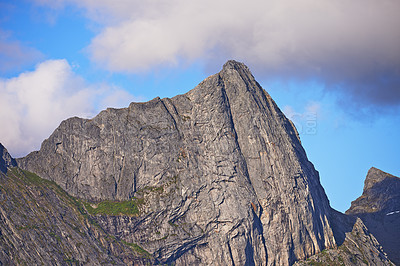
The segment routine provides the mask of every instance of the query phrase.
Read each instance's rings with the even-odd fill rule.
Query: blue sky
[[[207,1],[161,0],[155,1],[67,0],[1,1],[0,7],[0,140],[16,158],[39,148],[42,141],[49,136],[62,120],[72,116],[91,117],[106,107],[125,107],[132,101],[146,101],[158,96],[170,97],[187,92],[208,76],[219,71],[225,61],[232,59],[244,62],[286,115],[295,122],[309,158],[320,173],[321,181],[334,208],[344,212],[362,192],[364,178],[369,168],[373,166],[400,177],[400,140],[400,35],[399,0],[354,0],[349,3],[323,0],[237,1]]]

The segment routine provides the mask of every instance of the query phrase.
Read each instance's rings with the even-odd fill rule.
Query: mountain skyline
[[[399,143],[397,133],[400,129],[399,102],[399,51],[400,43],[399,20],[397,13],[399,3],[393,0],[382,3],[356,1],[347,5],[326,2],[304,1],[298,4],[252,1],[252,10],[237,3],[197,6],[177,1],[169,5],[153,5],[142,2],[122,2],[60,1],[0,1],[0,40],[1,54],[0,77],[0,123],[4,126],[0,132],[0,140],[16,158],[40,148],[40,144],[65,119],[71,116],[91,117],[106,107],[126,107],[131,102],[149,100],[158,96],[164,98],[187,92],[231,57],[246,63],[262,85],[271,95],[285,114],[295,123],[308,155],[318,171],[332,205],[342,211],[348,209],[350,202],[362,193],[362,181],[369,168],[373,166],[399,176]],[[119,45],[125,43],[127,48]]]
[[[158,98],[142,103],[132,103],[126,108],[108,108],[91,119],[73,117],[66,120],[42,143],[41,149],[15,160],[9,155],[6,148],[0,143],[0,193],[3,203],[0,207],[1,218],[0,263],[45,263],[52,261],[71,261],[81,264],[97,264],[101,261],[124,265],[160,264],[193,265],[261,265],[268,264],[291,265],[306,265],[340,263],[347,265],[392,265],[398,261],[398,237],[386,231],[398,226],[398,178],[372,167],[365,180],[364,192],[345,214],[332,209],[313,164],[308,160],[294,125],[280,110],[272,98],[260,85],[245,64],[230,60],[223,67],[221,71],[207,78],[187,93],[170,98]],[[389,220],[381,221],[390,214]]]
[[[371,214],[379,220],[388,213],[396,216],[398,194],[396,188],[388,189],[387,177],[394,184],[398,184],[398,178],[374,168],[368,173],[363,190],[372,196],[362,195],[354,204],[357,215],[346,215],[331,208],[317,171],[308,159],[293,123],[280,110],[272,98],[258,83],[246,65],[229,59],[218,73],[208,77],[187,93],[170,98],[158,98],[142,103],[131,103],[127,108],[108,108],[91,119],[72,117],[64,121],[42,144],[40,150],[14,160],[0,144],[0,182],[0,196],[4,203],[0,207],[2,231],[0,261],[8,262],[47,263],[51,261],[73,261],[79,264],[89,264],[100,259],[124,265],[138,264],[215,265],[260,265],[269,264],[292,265],[296,262],[305,265],[328,262],[361,265],[393,265],[388,256],[398,257],[391,234],[372,235],[362,214]],[[374,212],[373,204],[383,207],[382,211]],[[47,206],[55,201],[55,208]],[[41,221],[52,220],[52,225]],[[123,252],[124,247],[134,252]]]

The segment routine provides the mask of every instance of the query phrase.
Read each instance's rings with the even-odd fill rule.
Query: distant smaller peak
[[[375,167],[371,167],[368,172],[367,174],[367,178],[372,177],[375,175],[384,176],[394,176],[390,174],[379,169]]]
[[[383,172],[383,171],[375,167],[371,167],[368,172],[372,171],[376,171]]]
[[[391,178],[396,177],[379,169],[374,167],[371,167],[368,172],[364,183],[364,191],[365,191],[371,188],[377,183],[381,182],[387,178]]]

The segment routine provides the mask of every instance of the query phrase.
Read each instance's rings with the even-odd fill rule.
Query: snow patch
[[[386,216],[387,216],[400,213],[399,209],[398,211],[395,211],[387,213]]]

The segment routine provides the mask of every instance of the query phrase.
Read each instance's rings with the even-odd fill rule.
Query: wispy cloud
[[[399,0],[358,0],[348,1],[306,0],[292,1],[288,0],[212,1],[187,1],[183,0],[161,1],[62,0],[58,0],[56,5],[67,4],[76,5],[85,9],[88,17],[104,27],[93,40],[89,48],[92,59],[99,64],[112,71],[133,72],[144,71],[159,66],[174,66],[203,59],[209,65],[220,65],[227,59],[233,58],[246,62],[257,74],[267,78],[294,78],[306,80],[312,78],[316,78],[323,82],[327,90],[340,93],[344,107],[391,107],[400,105],[400,31]],[[53,1],[45,0],[37,0],[44,4],[54,5]]]
[[[293,107],[288,105],[284,106],[283,111],[286,116],[295,124],[297,130],[300,135],[312,135],[317,134],[318,130],[318,120],[321,119],[321,104],[317,102],[310,102],[305,106],[303,111],[296,111]]]
[[[37,50],[33,48],[24,45],[20,42],[12,39],[12,35],[10,32],[4,31],[0,29],[0,73],[8,73],[11,71],[17,71],[24,67],[33,63],[44,56]]]
[[[40,143],[57,127],[62,120],[72,116],[91,117],[101,109],[105,107],[119,107],[128,105],[130,101],[136,100],[132,95],[116,87],[112,87],[102,84],[87,84],[81,77],[74,73],[66,60],[48,60],[38,65],[34,71],[23,73],[16,77],[8,79],[0,79],[0,123],[3,127],[0,131],[0,140],[7,148],[13,156],[21,156],[40,147]]]

